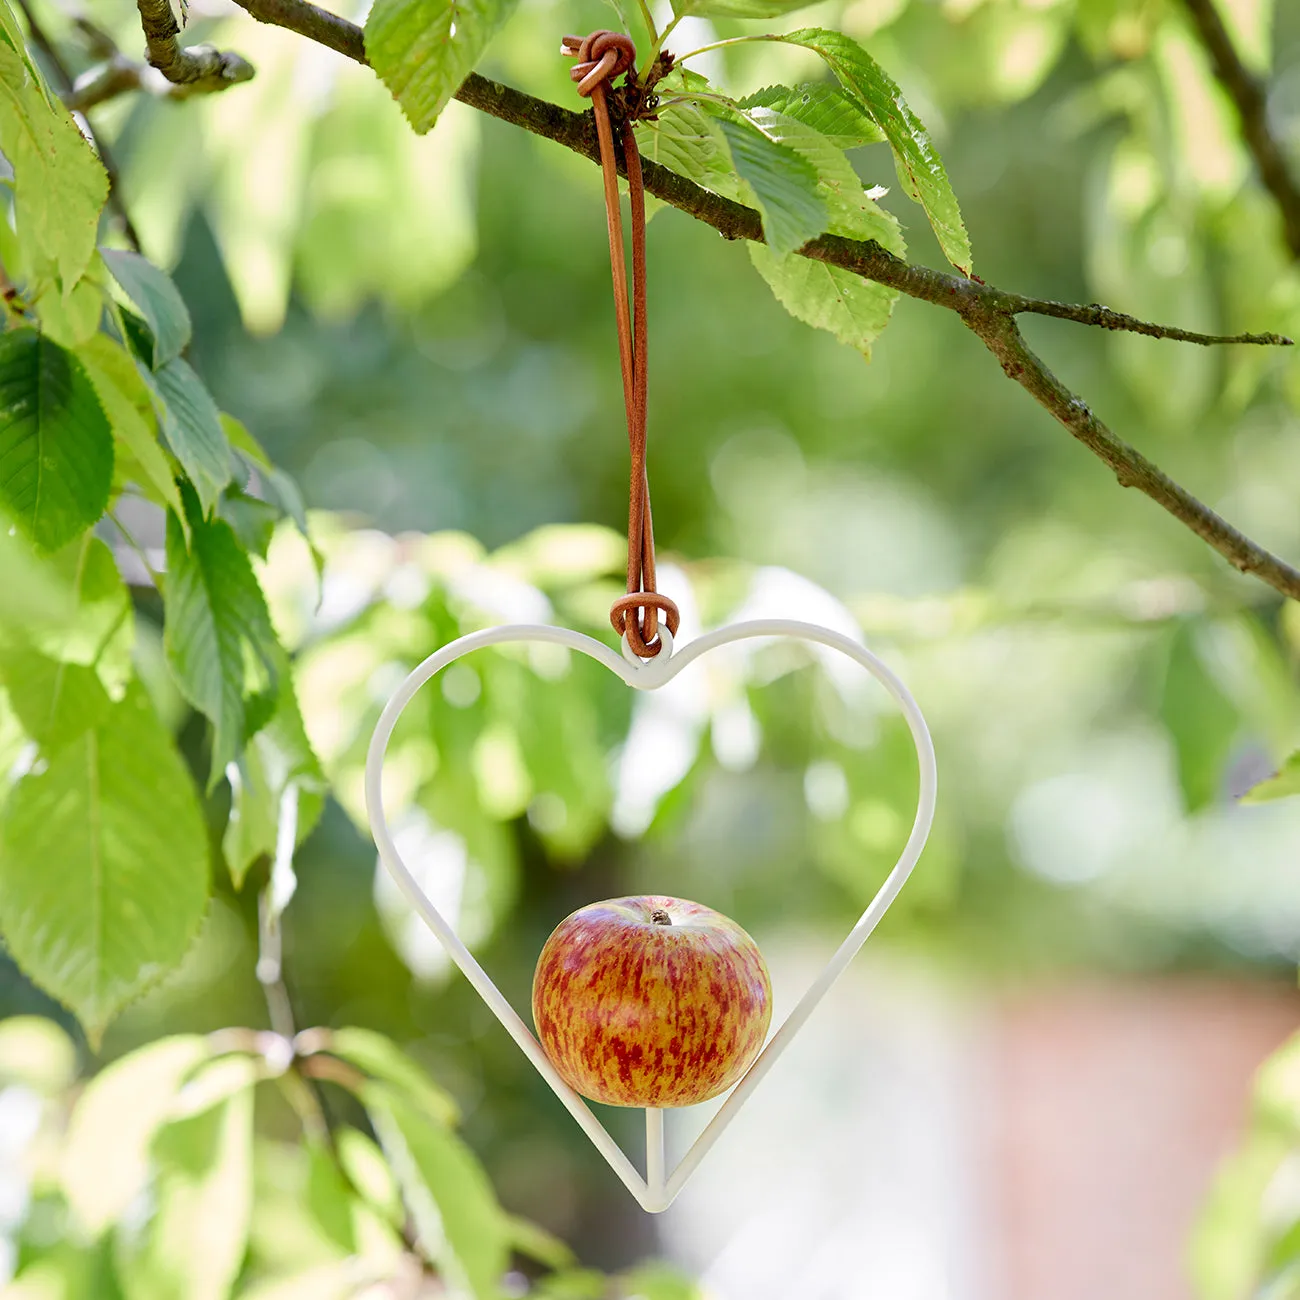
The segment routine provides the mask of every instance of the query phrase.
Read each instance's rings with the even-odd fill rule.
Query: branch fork
[[[1292,345],[1292,339],[1276,334],[1208,335],[1143,321],[1099,304],[1076,305],[1026,297],[954,273],[907,263],[876,243],[827,234],[807,243],[797,255],[847,270],[957,314],[994,355],[1009,378],[1018,383],[1072,435],[1109,466],[1122,486],[1137,488],[1188,527],[1238,570],[1252,574],[1285,596],[1300,601],[1300,571],[1251,540],[1112,432],[1081,398],[1068,389],[1027,345],[1015,320],[1022,314],[1042,315],[1100,328],[1201,345]],[[597,163],[600,152],[590,115],[571,111],[471,72],[454,96],[468,106],[558,143]],[[149,62],[172,82],[195,93],[221,89],[253,76],[253,69],[237,55],[222,54],[207,47],[182,50],[168,0],[137,0],[149,45]],[[714,228],[726,238],[764,242],[758,212],[702,188],[681,175],[646,160],[643,165],[645,191]],[[298,33],[361,64],[368,64],[362,28],[306,0],[235,0],[253,19]],[[1270,185],[1288,219],[1293,191],[1274,179]],[[1210,0],[1185,0],[1201,28]]]

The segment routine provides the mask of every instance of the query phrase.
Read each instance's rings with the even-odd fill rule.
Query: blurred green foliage
[[[375,874],[360,788],[365,745],[385,698],[409,668],[451,637],[503,620],[554,619],[601,636],[620,577],[626,473],[598,176],[586,162],[445,100],[470,65],[576,108],[556,36],[610,21],[593,2],[469,6],[461,47],[432,60],[409,37],[449,18],[445,5],[384,0],[366,34],[377,77],[286,32],[193,4],[187,36],[239,49],[259,70],[254,82],[182,103],[146,92],[92,110],[145,256],[122,249],[101,167],[61,110],[22,25],[0,2],[0,145],[9,163],[0,259],[18,293],[0,343],[0,933],[0,1085],[26,1135],[7,1236],[16,1297],[341,1296],[428,1270],[475,1297],[509,1286],[547,1297],[690,1297],[693,1284],[641,1259],[654,1240],[410,913]],[[650,224],[651,466],[665,585],[693,630],[751,614],[805,617],[864,632],[913,685],[937,735],[943,788],[934,840],[879,937],[967,980],[1016,981],[1063,969],[1282,971],[1300,950],[1294,799],[1300,727],[1300,618],[1063,439],[951,316],[757,248],[751,260],[673,211]],[[815,225],[970,266],[994,284],[1207,330],[1300,332],[1300,280],[1221,90],[1176,0],[827,0],[790,20],[746,21],[789,5],[711,0],[676,8],[675,53],[766,30],[795,38],[711,49],[663,89],[681,101],[638,130],[648,155],[759,207],[778,246]],[[633,702],[609,675],[560,653],[484,653],[428,688],[394,736],[385,790],[405,846],[507,993],[524,1005],[535,951],[564,912],[596,897],[647,889],[704,897],[763,937],[797,926],[842,933],[893,861],[910,821],[915,779],[905,731],[873,689],[771,647],[700,665],[664,700]],[[1031,342],[1125,436],[1279,554],[1299,554],[1300,364],[1284,352],[1201,349],[1029,320]],[[1217,1189],[1192,1252],[1206,1300],[1295,1289],[1293,1049],[1262,1073],[1257,1126]],[[1250,67],[1270,80],[1273,129],[1300,159],[1300,9],[1224,0],[1224,15]],[[93,71],[103,43],[53,0],[32,9],[74,75]],[[257,964],[279,943],[299,1028],[296,1058],[267,1023]],[[140,45],[137,10],[122,0],[89,0],[85,14],[128,53]],[[67,490],[32,495],[41,465]]]

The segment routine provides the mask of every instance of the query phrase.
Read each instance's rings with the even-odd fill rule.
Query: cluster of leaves
[[[12,10],[0,6],[0,145],[13,167],[7,219],[0,223],[0,257],[13,288],[0,341],[0,506],[10,580],[0,589],[0,734],[5,738],[0,826],[0,930],[12,955],[36,981],[75,1011],[94,1039],[123,1004],[181,959],[204,917],[209,890],[208,841],[199,792],[152,697],[159,693],[136,662],[134,605],[105,538],[130,539],[119,512],[132,506],[166,516],[165,580],[159,578],[166,686],[211,720],[213,730],[209,790],[231,770],[241,776],[238,810],[248,858],[270,852],[284,785],[320,789],[320,774],[303,736],[284,655],[273,631],[251,559],[266,546],[274,520],[287,511],[305,523],[297,491],[238,422],[222,415],[183,354],[192,330],[188,313],[169,277],[134,251],[96,246],[108,179],[99,161],[28,55]],[[146,572],[156,563],[142,551],[136,559]]]
[[[775,84],[739,101],[721,92],[682,62],[654,85],[662,103],[655,119],[638,125],[645,155],[715,193],[752,205],[761,215],[766,245],[750,247],[754,265],[789,313],[869,355],[871,344],[887,324],[897,293],[854,274],[795,256],[804,245],[826,232],[874,242],[900,256],[906,251],[898,221],[875,202],[885,191],[865,188],[845,151],[887,141],[904,191],[923,207],[945,256],[965,275],[972,266],[970,243],[955,196],[931,137],[891,77],[861,45],[841,32],[808,27],[786,34],[737,38],[780,42],[817,55],[836,79],[790,87]],[[512,10],[511,4],[452,5],[436,0],[382,0],[372,8],[366,27],[366,54],[418,132],[429,130]],[[675,17],[662,34],[650,32],[656,51],[683,17],[771,18],[803,6],[800,0],[697,0],[675,6]]]
[[[0,1023],[0,1097],[31,1118],[27,1148],[5,1173],[29,1207],[17,1242],[16,1278],[5,1293],[21,1300],[57,1295],[149,1300],[214,1300],[233,1295],[253,1300],[339,1300],[383,1284],[412,1288],[432,1265],[450,1295],[497,1300],[513,1261],[544,1278],[528,1294],[559,1300],[634,1294],[649,1300],[691,1300],[696,1290],[669,1270],[646,1267],[614,1279],[579,1267],[564,1243],[502,1209],[479,1162],[455,1131],[459,1115],[452,1099],[386,1038],[362,1028],[306,1031],[290,1046],[275,1035],[233,1030],[162,1038],[120,1058],[86,1083],[77,1084],[76,1048],[51,1021],[19,1016]],[[271,1139],[254,1130],[254,1100],[259,1090],[277,1095],[305,1117],[309,1135],[299,1145]],[[327,1101],[350,1115],[327,1132],[321,1125],[321,1079],[329,1080]],[[514,1294],[523,1294],[527,1274],[514,1272]]]

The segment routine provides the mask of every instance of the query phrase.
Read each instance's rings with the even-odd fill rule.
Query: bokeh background
[[[670,209],[650,222],[651,474],[664,586],[694,631],[758,611],[855,629],[906,678],[932,722],[942,775],[939,823],[916,877],[865,952],[669,1215],[644,1217],[381,880],[359,803],[361,752],[379,706],[404,669],[458,630],[505,618],[554,617],[596,631],[618,582],[627,458],[598,173],[587,162],[456,104],[422,140],[367,71],[212,0],[194,0],[191,33],[246,54],[258,79],[205,101],[123,98],[96,111],[147,254],[172,269],[195,319],[194,366],[302,487],[326,564],[319,596],[307,547],[282,529],[261,572],[332,792],[297,862],[298,891],[285,917],[285,971],[300,1024],[364,1024],[394,1035],[455,1096],[504,1204],[552,1229],[597,1268],[666,1258],[718,1299],[1233,1300],[1254,1293],[1297,1210],[1296,1158],[1265,1160],[1250,1126],[1252,1075],[1300,1023],[1300,801],[1238,802],[1300,742],[1300,616],[1106,471],[1023,393],[953,315],[903,298],[869,361],[786,316],[738,247]],[[592,666],[458,669],[398,740],[403,844],[519,1006],[548,929],[582,902],[645,889],[717,905],[756,934],[788,1007],[882,879],[910,824],[916,773],[905,733],[874,689],[766,650],[724,657],[635,708]],[[1300,278],[1220,92],[1177,0],[827,0],[790,23],[844,25],[894,74],[941,147],[988,283],[1203,329],[1300,331]],[[1300,556],[1300,364],[1286,351],[1200,349],[1029,318],[1023,329],[1051,366],[1120,433],[1252,536],[1284,556]],[[169,1032],[265,1022],[256,978],[257,903],[218,872],[210,918],[186,965],[113,1025],[98,1061]],[[1286,0],[1219,0],[1242,50],[1269,82],[1273,129],[1300,166],[1300,7]],[[600,4],[524,0],[483,70],[537,94],[572,102],[557,36],[609,23]],[[794,51],[757,46],[707,55],[700,67],[738,93],[819,74]],[[29,1232],[22,1108],[0,1096],[0,1223]],[[0,1011],[69,1019],[8,965],[0,965]],[[920,209],[891,192],[914,261],[942,264]],[[133,6],[89,0],[85,12],[134,52]],[[746,28],[691,19],[669,44],[679,52]],[[201,772],[202,725],[173,698],[168,713]],[[896,185],[886,148],[853,155],[865,183]],[[157,654],[157,603],[139,591],[142,655]],[[75,51],[70,8],[44,0],[42,18]],[[146,551],[161,545],[160,523],[142,509],[132,532]],[[680,1150],[703,1116],[674,1116],[669,1143]],[[291,1124],[271,1103],[258,1120],[272,1138]],[[229,796],[211,798],[215,854]],[[633,1116],[608,1118],[635,1151]]]

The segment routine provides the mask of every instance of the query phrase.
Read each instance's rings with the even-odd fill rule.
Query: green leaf
[[[119,1294],[112,1275],[111,1261],[104,1250],[87,1250],[65,1240],[55,1242],[35,1258],[25,1258],[19,1274],[4,1287],[4,1300],[80,1300],[84,1297],[93,1297],[97,1300],[117,1300]],[[31,1253],[25,1240],[21,1258]]]
[[[28,327],[0,335],[0,505],[41,548],[55,551],[100,518],[108,503],[113,471],[113,442],[110,427],[89,380],[76,357]]]
[[[344,1251],[350,1253],[356,1250],[356,1235],[353,1214],[354,1196],[343,1175],[335,1154],[319,1140],[307,1139],[308,1172],[305,1198],[307,1209],[327,1239]]]
[[[241,888],[249,867],[260,858],[276,853],[290,787],[296,791],[294,843],[299,845],[314,827],[323,808],[326,779],[307,739],[294,690],[286,668],[282,666],[280,691],[276,710],[269,723],[252,738],[234,765],[227,772],[232,788],[232,804],[222,849],[236,889]]]
[[[737,191],[729,154],[718,133],[716,120],[706,115],[697,104],[677,103],[661,109],[655,121],[637,123],[638,146],[646,159],[666,167],[706,188],[731,196]]]
[[[136,362],[121,344],[100,332],[78,348],[77,354],[92,384],[116,438],[140,471],[140,488],[152,491],[155,501],[181,514],[181,505],[173,468],[157,437],[158,421],[149,390],[139,373]]]
[[[512,1250],[553,1270],[567,1269],[575,1266],[577,1262],[574,1252],[564,1241],[530,1220],[517,1216],[507,1216],[507,1225],[510,1246]]]
[[[67,291],[82,277],[93,256],[99,215],[108,197],[108,175],[63,105],[41,85],[34,66],[20,55],[21,41],[15,49],[0,41],[0,150],[14,169],[18,233],[52,260]]]
[[[143,314],[152,335],[153,345],[152,367],[156,370],[179,355],[189,343],[192,328],[189,313],[179,292],[168,275],[139,254],[124,250],[102,249],[101,254],[111,273],[128,297]]]
[[[1214,801],[1221,793],[1224,775],[1241,722],[1238,711],[1210,675],[1198,649],[1198,625],[1191,623],[1177,624],[1169,642],[1158,712],[1169,733],[1177,756],[1179,776],[1187,811],[1194,811]]]
[[[26,644],[63,663],[93,667],[111,698],[119,700],[133,675],[134,622],[130,595],[107,544],[89,533],[51,558],[46,571],[52,588],[59,593],[59,602],[48,618],[30,619],[13,645]]]
[[[816,0],[673,0],[673,12],[679,17],[695,16],[711,18],[716,17],[744,19],[756,19],[776,17],[808,6]]]
[[[172,1122],[158,1132],[152,1152],[158,1171],[151,1194],[155,1210],[137,1234],[123,1233],[118,1267],[126,1300],[226,1300],[244,1259],[252,1207],[252,1151],[253,1089],[245,1087],[217,1105],[188,1118]]]
[[[189,773],[137,682],[100,722],[26,774],[12,789],[0,821],[0,929],[16,962],[36,983],[72,1009],[94,1041],[118,1010],[180,961],[202,921],[208,894],[208,851],[206,831]]]
[[[1241,803],[1255,804],[1300,794],[1300,749],[1287,758],[1277,773],[1252,787],[1243,797]]]
[[[217,515],[229,524],[244,549],[249,553],[265,561],[276,523],[282,514],[276,505],[234,487],[228,487],[219,499]]]
[[[857,101],[839,86],[827,82],[803,83],[793,88],[780,85],[766,87],[739,101],[738,108],[766,108],[801,121],[821,134],[835,147],[844,150],[884,141],[886,137],[877,124],[858,107]]]
[[[164,594],[164,645],[168,664],[185,698],[212,721],[214,732],[210,789],[243,749],[245,742],[269,720],[276,702],[279,679],[277,663],[282,653],[274,635],[264,598],[248,558],[226,521],[203,519],[191,490],[182,491],[192,540],[187,548],[178,516],[168,515],[166,547],[168,577]]]
[[[657,1262],[648,1262],[619,1275],[619,1290],[621,1294],[639,1297],[643,1300],[704,1300],[702,1291],[693,1281],[671,1266]]]
[[[607,1300],[611,1293],[611,1280],[605,1275],[593,1269],[573,1269],[555,1273],[540,1280],[535,1290],[530,1294],[534,1300]]]
[[[339,1162],[351,1186],[358,1192],[365,1204],[377,1213],[384,1222],[399,1226],[403,1223],[404,1216],[400,1190],[381,1150],[367,1135],[348,1125],[343,1125],[336,1130],[335,1139]]]
[[[722,118],[718,123],[729,150],[736,171],[749,187],[762,218],[765,240],[777,256],[792,253],[826,230],[828,218],[824,201],[817,190],[817,173],[811,164],[795,150],[776,141],[748,120]]]
[[[103,313],[104,295],[99,286],[88,278],[82,278],[66,295],[51,291],[41,293],[37,305],[41,330],[45,337],[74,352],[98,330]]]
[[[749,244],[750,259],[789,313],[817,328],[826,330],[869,357],[871,344],[888,323],[898,293],[846,270],[790,254],[779,258],[768,245]],[[806,122],[767,107],[757,106],[742,110],[747,118],[770,138],[797,150],[816,170],[819,193],[825,203],[831,232],[860,240],[874,240],[900,256],[906,249],[896,220],[873,202],[842,150]]]
[[[85,1086],[72,1113],[63,1149],[60,1180],[70,1207],[85,1232],[94,1237],[119,1219],[146,1183],[149,1173],[149,1149],[155,1133],[168,1119],[176,1097],[187,1077],[210,1055],[206,1040],[197,1034],[161,1038],[113,1062]]]
[[[8,690],[11,703],[26,733],[47,755],[101,724],[110,707],[110,700],[93,668],[53,660],[35,651],[16,648],[0,650],[0,680]]]
[[[415,131],[422,134],[430,129],[449,100],[480,59],[490,41],[514,9],[514,0],[376,0],[365,25],[365,44],[368,61],[396,99]]]
[[[458,1119],[458,1110],[452,1098],[440,1087],[390,1039],[374,1031],[358,1027],[345,1027],[340,1029],[311,1031],[312,1050],[326,1052],[356,1067],[372,1078],[382,1081],[405,1096],[433,1121],[446,1126],[454,1125]]]
[[[231,452],[216,405],[201,380],[185,360],[178,357],[165,364],[152,378],[164,405],[163,430],[167,442],[193,484],[205,515],[211,514],[223,490],[232,479],[233,467]]]
[[[898,294],[852,272],[795,255],[779,258],[763,245],[750,244],[750,258],[778,300],[792,316],[816,328],[825,330],[869,357],[871,345],[888,324]]]
[[[922,205],[945,255],[963,274],[969,274],[972,263],[970,244],[958,205],[941,160],[924,126],[908,106],[898,86],[861,46],[841,33],[819,28],[810,28],[771,38],[812,50],[822,57],[845,89],[882,130],[891,145],[900,181],[908,194]]]
[[[477,1300],[497,1300],[509,1258],[509,1226],[484,1170],[468,1147],[456,1135],[395,1089],[373,1082],[363,1090],[362,1099],[398,1181],[421,1244],[455,1285],[468,1289]]]
[[[264,449],[241,421],[223,411],[220,418],[230,444],[257,479],[255,487],[260,499],[264,500],[280,514],[287,516],[293,521],[302,535],[310,542],[305,506],[300,490],[291,476],[273,463]],[[323,558],[313,544],[313,556],[319,573],[323,568]]]

